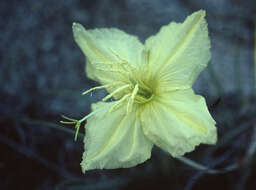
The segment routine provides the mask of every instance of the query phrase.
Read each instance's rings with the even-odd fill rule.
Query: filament
[[[131,111],[132,107],[132,106],[134,102],[135,97],[138,92],[139,88],[138,84],[136,84],[134,89],[133,90],[132,94],[128,102],[127,107],[127,113],[129,113]]]
[[[121,82],[116,82],[116,83],[104,85],[99,86],[91,88],[88,90],[82,93],[82,95],[88,94],[90,92],[94,90],[96,90],[106,88],[113,86],[115,86],[115,85],[120,83]]]
[[[132,85],[129,84],[122,86],[118,88],[110,94],[106,96],[106,97],[102,99],[102,101],[106,101],[107,100],[113,96],[117,93],[120,92],[125,89],[131,86]]]
[[[96,68],[97,70],[111,72],[118,72],[124,75],[127,75],[129,73],[124,71],[123,70],[117,69],[105,69],[97,67]]]
[[[109,110],[109,112],[111,112],[124,101],[131,95],[129,94],[127,94],[120,99],[121,100],[116,101],[116,102]]]

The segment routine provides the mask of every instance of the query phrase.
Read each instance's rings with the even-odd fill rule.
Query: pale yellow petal
[[[124,73],[128,72],[127,71],[128,67],[127,61],[131,65],[135,66],[140,58],[140,56],[143,46],[137,38],[137,37],[128,34],[120,30],[112,28],[108,29],[105,28],[101,29],[86,30],[83,26],[77,23],[73,23],[73,32],[75,40],[85,55],[87,60],[86,65],[86,73],[88,77],[103,84],[107,84],[115,82],[124,80]]]
[[[157,76],[158,80],[161,80],[161,84],[160,88],[164,90],[185,89],[191,87],[201,71],[206,67],[211,57],[210,52],[210,41],[208,36],[208,32],[207,23],[205,19],[205,11],[200,10],[187,17],[184,23],[179,23],[171,22],[168,26],[163,26],[159,32],[155,35],[146,40],[145,46],[150,52],[149,64],[152,70],[154,70]]]
[[[173,156],[180,156],[187,152],[193,151],[195,147],[201,143],[210,144],[215,144],[217,140],[217,134],[215,124],[215,122],[208,111],[207,106],[203,97],[198,95],[195,95],[192,89],[187,89],[185,90],[175,91],[169,94],[165,94],[161,97],[157,97],[153,102],[146,105],[143,107],[141,115],[142,126],[144,134],[154,143],[158,146],[169,152]]]
[[[147,139],[144,135],[142,131],[140,123],[138,119],[136,119],[136,112],[135,107],[132,112],[131,112],[126,115],[126,105],[121,106],[110,113],[108,113],[110,107],[113,106],[114,102],[108,103],[104,103],[100,102],[92,106],[93,110],[101,109],[103,110],[88,119],[86,126],[85,124],[86,135],[84,139],[85,146],[85,150],[81,164],[83,172],[94,169],[104,169],[125,168],[135,166],[141,163],[150,158],[152,146],[153,146],[152,142]]]

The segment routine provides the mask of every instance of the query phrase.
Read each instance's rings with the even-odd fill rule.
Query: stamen
[[[91,62],[94,64],[99,64],[110,65],[114,65],[115,63],[119,63],[117,62]]]
[[[120,83],[121,82],[117,82],[115,83],[106,85],[102,85],[100,86],[94,87],[82,93],[82,95],[88,94],[90,92],[94,90],[106,88],[113,86],[115,86],[115,85]]]
[[[126,64],[126,62],[121,62],[115,61],[117,62],[113,61],[114,62],[91,62],[94,64],[100,64],[112,66],[110,65],[114,66],[112,65],[122,64]]]
[[[96,68],[97,70],[109,72],[118,72],[124,75],[128,75],[129,73],[119,69],[105,69],[97,67]]]
[[[119,54],[114,51],[113,49],[109,48],[112,53],[119,59],[124,62],[121,62],[125,64],[130,68],[128,69],[133,70],[134,69],[131,65],[130,63],[129,65],[129,63],[126,59],[122,58]],[[125,69],[122,65],[121,66]]]
[[[147,66],[149,64],[150,50],[144,50],[146,49],[142,50],[142,63],[145,63]]]
[[[116,109],[117,107],[118,106],[130,96],[130,94],[127,94],[124,96],[119,100],[110,108],[108,112],[111,113],[113,110],[114,112],[115,107]]]
[[[134,102],[135,97],[138,92],[139,88],[138,84],[136,84],[134,88],[131,96],[128,102],[127,107],[127,113],[128,113],[132,110],[132,106]]]
[[[125,89],[130,87],[131,85],[132,84],[128,84],[123,86],[122,86],[118,88],[110,94],[106,96],[106,97],[102,99],[102,101],[106,101],[107,100],[117,93]]]
[[[124,59],[112,49],[110,48],[108,49],[119,59],[125,63],[130,63],[128,61]]]

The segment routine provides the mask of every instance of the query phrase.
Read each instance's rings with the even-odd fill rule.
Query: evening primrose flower
[[[195,147],[201,143],[210,144],[215,144],[217,139],[215,123],[208,110],[204,98],[193,93],[192,86],[199,74],[207,65],[210,58],[210,43],[205,15],[205,11],[200,10],[187,17],[183,24],[172,22],[166,26],[163,26],[157,34],[148,38],[143,44],[135,37],[115,28],[87,30],[81,25],[77,23],[73,23],[73,31],[75,40],[85,55],[86,59],[86,73],[89,78],[102,84],[83,93],[84,95],[98,89],[106,89],[109,94],[99,102],[92,105],[92,112],[79,121],[65,117],[70,120],[62,123],[75,124],[78,131],[82,121],[87,120],[85,127],[86,133],[84,140],[85,149],[81,164],[83,172],[93,169],[102,169],[125,168],[135,166],[150,158],[153,145],[160,147],[174,157],[181,156],[188,152],[193,151]]]

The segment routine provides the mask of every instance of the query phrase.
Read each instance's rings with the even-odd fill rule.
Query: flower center
[[[110,94],[103,98],[102,101],[106,101],[114,96],[115,99],[115,104],[110,108],[110,112],[125,102],[127,105],[127,114],[131,111],[134,103],[139,104],[143,104],[148,102],[152,100],[156,91],[156,80],[152,77],[152,73],[148,67],[150,50],[143,50],[141,58],[141,64],[136,67],[126,60],[119,55],[111,49],[110,50],[113,54],[120,61],[116,62],[94,62],[96,69],[101,71],[108,72],[113,72],[119,74],[120,78],[120,81],[92,88],[84,92],[83,94],[86,94],[94,90],[99,89],[106,88],[104,89],[110,88],[112,89]],[[106,67],[102,68],[96,65],[97,64]]]
[[[139,84],[138,87],[138,91],[135,97],[135,102],[141,104],[143,104],[151,100],[153,97],[154,96],[153,91],[152,89],[144,84]]]

